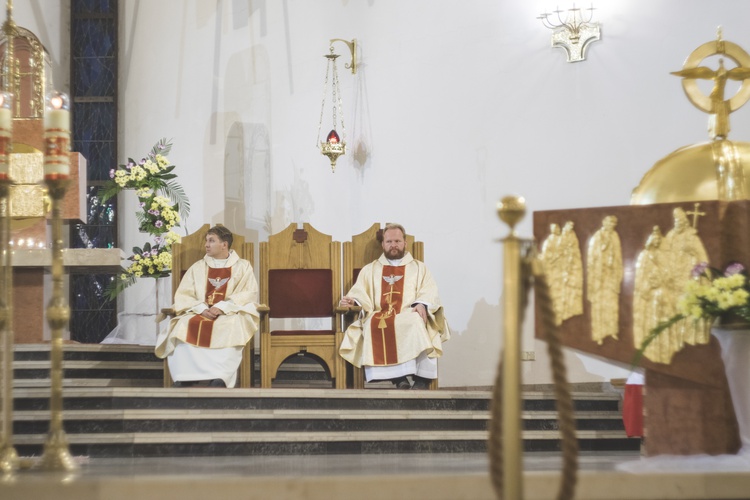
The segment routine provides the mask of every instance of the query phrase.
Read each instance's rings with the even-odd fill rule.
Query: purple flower
[[[742,264],[738,263],[731,263],[726,269],[724,273],[724,275],[728,277],[742,272],[745,271],[745,267]]]
[[[158,249],[154,248],[155,249],[152,249],[150,253],[151,253],[151,256],[157,256],[158,252]]]
[[[156,209],[151,209],[147,211],[149,212],[147,213],[154,215],[154,216],[158,216],[160,215],[160,211]]]
[[[144,203],[146,202],[140,202],[140,207],[143,208],[144,208],[146,204]]]
[[[697,278],[703,276],[708,268],[708,263],[706,262],[701,262],[697,264],[696,264],[692,270],[690,275],[694,278]]]
[[[109,174],[110,178],[114,178],[115,174],[115,169],[110,169]]]
[[[161,246],[164,241],[162,237],[161,236],[157,236],[155,239],[155,242],[157,246]]]
[[[144,252],[142,255],[142,257],[147,258],[150,256],[150,252]]]
[[[159,220],[154,223],[155,227],[160,228],[163,226],[163,221]]]

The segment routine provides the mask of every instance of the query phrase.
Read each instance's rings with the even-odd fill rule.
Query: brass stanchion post
[[[522,278],[521,259],[522,242],[515,233],[515,225],[525,216],[525,202],[523,198],[509,196],[501,199],[498,205],[498,215],[510,228],[510,233],[503,241],[503,329],[504,337],[502,383],[502,456],[503,463],[502,498],[519,500],[523,499],[522,454],[521,397],[520,342]]]

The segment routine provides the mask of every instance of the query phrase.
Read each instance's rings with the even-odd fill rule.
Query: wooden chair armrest
[[[340,314],[346,315],[351,314],[358,314],[362,311],[362,307],[360,306],[337,306],[335,309],[335,313]]]
[[[172,317],[176,316],[176,312],[175,309],[170,307],[171,308],[162,308],[161,310],[161,314],[168,317]]]
[[[259,304],[258,306],[257,304],[256,310],[261,314],[266,314],[270,312],[270,307],[264,304]]]

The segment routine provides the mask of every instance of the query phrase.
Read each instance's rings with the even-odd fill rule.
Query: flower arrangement
[[[122,164],[110,170],[110,180],[102,189],[99,194],[102,198],[102,201],[106,201],[125,189],[136,189],[139,198],[147,197],[150,193],[163,192],[173,201],[182,205],[186,215],[189,210],[189,205],[181,186],[174,181],[177,176],[173,172],[175,165],[171,165],[166,155],[171,151],[172,143],[163,137],[153,147],[146,157],[137,162],[129,157],[127,164]]]
[[[655,326],[644,339],[636,353],[636,363],[647,347],[658,337],[676,323],[685,319],[713,321],[717,319],[739,318],[743,322],[750,322],[750,282],[746,268],[742,264],[732,263],[722,272],[717,269],[709,267],[705,261],[695,266],[691,274],[693,279],[688,282],[684,292],[677,304],[677,314]]]
[[[175,180],[177,176],[172,172],[175,168],[166,156],[171,150],[172,143],[162,138],[154,146],[147,156],[137,162],[130,158],[126,164],[119,165],[110,171],[110,180],[99,192],[102,201],[106,201],[126,189],[135,189],[139,202],[140,211],[136,213],[140,231],[150,234],[153,238],[153,242],[147,242],[141,247],[133,247],[133,255],[127,258],[132,262],[127,268],[122,268],[118,277],[107,290],[107,295],[112,299],[141,277],[161,278],[171,275],[172,264],[171,245],[180,239],[179,235],[173,231],[189,213],[189,203],[182,188]]]
[[[140,230],[155,235],[162,234],[169,231],[174,227],[180,223],[179,204],[172,204],[168,198],[152,194],[144,198],[139,197],[141,207],[144,211],[137,213],[140,225]]]
[[[136,247],[133,248],[133,255],[127,259],[133,262],[120,274],[119,279],[122,289],[134,283],[136,279],[144,276],[156,278],[167,277],[171,274],[172,264],[172,258],[171,247],[173,243],[178,243],[181,238],[177,233],[171,231],[162,236],[155,237],[153,246],[149,241],[142,248]]]

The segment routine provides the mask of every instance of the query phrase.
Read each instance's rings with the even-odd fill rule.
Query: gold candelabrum
[[[69,104],[68,96],[58,92],[52,92],[46,97],[44,121],[45,156],[44,167],[44,179],[51,200],[52,276],[52,296],[46,310],[48,323],[51,331],[50,404],[50,425],[42,456],[38,465],[40,469],[54,471],[68,471],[76,469],[77,465],[70,454],[68,441],[63,428],[63,374],[62,369],[63,347],[63,333],[69,324],[70,316],[70,309],[64,296],[64,285],[62,221],[62,202],[70,181],[69,176],[70,127]]]
[[[537,17],[546,28],[553,30],[551,41],[553,47],[563,48],[567,54],[567,62],[579,62],[585,60],[585,52],[589,44],[600,39],[600,23],[593,21],[593,5],[587,9],[579,9],[573,3],[573,7],[566,10],[557,9],[551,13],[545,12]],[[588,15],[584,14],[583,10],[588,11]]]
[[[63,381],[62,376],[63,332],[69,324],[70,310],[63,293],[62,218],[62,202],[70,180],[70,103],[67,94],[52,91],[44,99],[44,178],[52,203],[52,270],[53,286],[52,297],[47,308],[47,318],[51,331],[51,366],[50,427],[42,456],[36,465],[40,470],[55,471],[70,471],[78,468],[71,456],[62,423]],[[11,89],[19,89],[16,79],[11,76],[18,74],[13,42],[19,31],[12,18],[12,0],[7,0],[7,16],[2,28],[5,39],[5,47],[1,81],[3,87],[0,93],[0,207],[3,211],[0,215],[0,278],[2,286],[0,293],[0,328],[2,355],[2,422],[0,438],[0,472],[11,473],[19,468],[19,460],[12,441],[13,381],[13,306],[12,302],[13,276],[11,247],[11,205],[10,188],[14,181],[10,177],[10,154],[12,150],[13,97]]]

